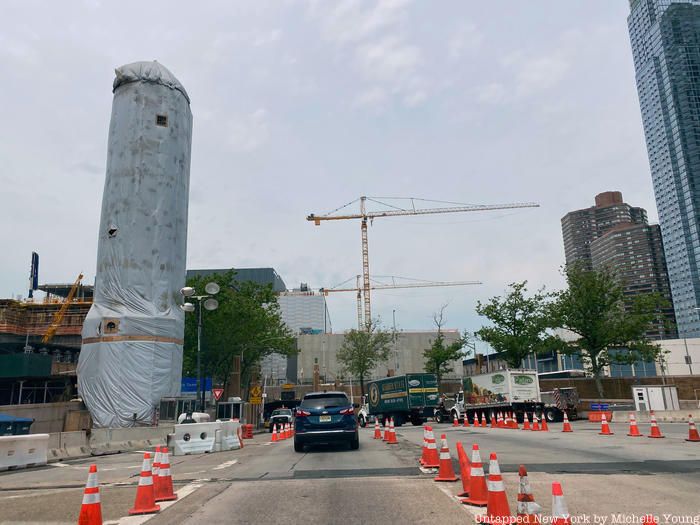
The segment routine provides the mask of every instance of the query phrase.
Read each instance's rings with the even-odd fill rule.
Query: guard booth
[[[221,401],[217,403],[216,410],[216,419],[224,420],[231,419],[242,419],[242,410],[243,402],[240,397],[230,397],[227,401],[223,402]]]
[[[680,410],[678,398],[677,387],[672,385],[643,385],[632,387],[634,402],[635,400],[635,407],[637,411],[651,411]]]
[[[181,396],[183,397],[161,398],[158,415],[159,421],[170,422],[176,422],[180,414],[191,412],[196,412],[196,406],[197,402],[194,396]]]

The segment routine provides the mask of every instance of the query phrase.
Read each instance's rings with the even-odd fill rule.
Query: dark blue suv
[[[294,448],[296,452],[303,452],[306,445],[335,443],[341,441],[347,442],[352,450],[357,450],[359,446],[358,424],[353,407],[345,392],[317,392],[306,394],[296,410],[295,417],[295,425]]]

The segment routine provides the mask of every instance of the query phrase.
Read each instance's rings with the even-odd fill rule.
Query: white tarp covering
[[[83,341],[78,367],[78,391],[90,411],[96,427],[121,427],[151,424],[155,409],[161,397],[178,395],[180,387],[184,314],[177,305],[181,302],[179,290],[184,287],[192,120],[188,96],[179,81],[164,67],[156,62],[139,62],[117,68],[108,143],[108,155],[99,234],[94,303],[83,325]]]

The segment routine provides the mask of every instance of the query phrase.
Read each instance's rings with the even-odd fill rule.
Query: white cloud
[[[250,114],[233,121],[229,125],[228,142],[234,151],[243,152],[250,152],[257,149],[266,143],[269,137],[268,114],[264,108],[260,108]]]
[[[571,64],[562,53],[558,52],[553,55],[534,57],[525,60],[517,64],[516,81],[516,94],[524,96],[529,96],[551,88],[557,85],[563,78],[569,70]]]
[[[357,107],[372,106],[380,105],[386,101],[387,97],[387,93],[383,88],[374,86],[358,94],[355,98],[353,105]]]
[[[362,46],[357,49],[356,56],[358,65],[363,74],[370,79],[391,82],[399,81],[412,76],[422,60],[420,50],[416,47],[405,43],[395,36],[389,36]]]
[[[474,23],[462,23],[450,37],[448,43],[448,56],[452,59],[459,59],[466,53],[473,52],[480,48],[483,40],[483,36]]]
[[[381,30],[385,30],[399,22],[409,1],[405,0],[384,0],[369,2],[358,0],[346,0],[338,2],[312,2],[311,7],[311,15],[321,22],[323,38],[339,43],[358,42]]]
[[[477,87],[476,92],[477,101],[492,104],[498,104],[504,102],[506,98],[507,90],[503,84],[496,82],[490,83]]]

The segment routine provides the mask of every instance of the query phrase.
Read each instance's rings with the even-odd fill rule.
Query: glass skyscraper
[[[645,135],[678,329],[679,337],[700,337],[700,201],[700,0],[630,0],[630,13],[628,23]]]

